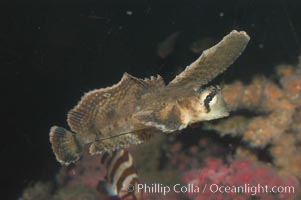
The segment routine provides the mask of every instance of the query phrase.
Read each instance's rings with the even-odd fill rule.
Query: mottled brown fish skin
[[[139,144],[144,142],[157,133],[169,133],[185,128],[190,124],[224,117],[229,115],[229,112],[221,94],[220,90],[215,87],[202,87],[229,67],[239,56],[245,48],[250,38],[245,32],[232,31],[217,44],[204,52],[197,60],[192,63],[182,72],[172,80],[169,84],[165,85],[163,78],[159,76],[148,79],[140,79],[125,73],[120,82],[110,87],[93,90],[85,94],[77,105],[73,109],[69,111],[67,120],[72,132],[59,128],[61,134],[53,134],[57,132],[52,130],[50,134],[50,140],[54,152],[59,162],[66,164],[77,161],[82,149],[85,145],[89,145],[91,154],[96,154],[105,152],[109,152],[135,144]]]

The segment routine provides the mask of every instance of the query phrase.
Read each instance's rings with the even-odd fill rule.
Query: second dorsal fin
[[[79,132],[88,131],[93,127],[94,120],[97,113],[107,109],[109,107],[114,107],[118,106],[121,102],[124,103],[124,101],[135,101],[136,96],[140,96],[144,93],[146,93],[153,89],[159,88],[164,86],[164,81],[160,76],[156,77],[152,77],[149,79],[139,79],[125,73],[120,81],[116,84],[110,87],[99,89],[93,90],[85,94],[77,105],[73,109],[69,111],[67,120],[71,130],[77,133]]]

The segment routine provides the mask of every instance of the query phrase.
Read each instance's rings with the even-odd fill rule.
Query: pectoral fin
[[[182,129],[183,124],[182,123],[180,117],[180,110],[175,106],[170,106],[172,107],[167,107],[163,109],[163,110],[159,112],[153,111],[142,111],[135,114],[134,117],[140,121],[143,124],[147,126],[153,127],[167,133],[174,132],[174,131]]]

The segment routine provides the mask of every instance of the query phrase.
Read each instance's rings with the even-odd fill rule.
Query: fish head
[[[181,108],[183,108],[182,113],[183,120],[188,124],[189,124],[202,121],[206,121],[220,118],[225,117],[229,115],[229,110],[222,96],[220,87],[209,86],[211,87],[202,88],[197,90],[193,95],[188,98],[186,98],[186,102],[184,107]]]

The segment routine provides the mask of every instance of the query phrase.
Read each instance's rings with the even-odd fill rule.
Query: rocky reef
[[[241,148],[247,149],[251,152],[260,149],[266,150],[271,157],[271,161],[274,166],[278,167],[280,171],[289,173],[301,179],[301,155],[298,153],[301,149],[301,131],[300,127],[301,121],[301,67],[299,63],[297,67],[281,65],[276,68],[276,75],[273,80],[262,76],[255,77],[250,84],[244,85],[240,80],[225,86],[223,93],[225,100],[234,113],[231,117],[212,123],[205,124],[205,128],[216,130],[222,136],[229,135],[235,137],[240,137],[244,143]],[[238,152],[240,155],[242,152]]]
[[[194,193],[187,193],[191,198],[200,200],[202,199],[211,200],[215,199],[232,200],[250,199],[255,196],[259,199],[271,200],[280,199],[288,199],[292,197],[294,193],[294,189],[299,186],[298,180],[292,176],[282,176],[271,166],[259,162],[246,159],[231,159],[225,164],[221,159],[215,158],[207,158],[205,161],[205,165],[199,170],[192,170],[186,173],[183,177],[183,182],[188,185],[193,184],[203,189],[202,192]]]

